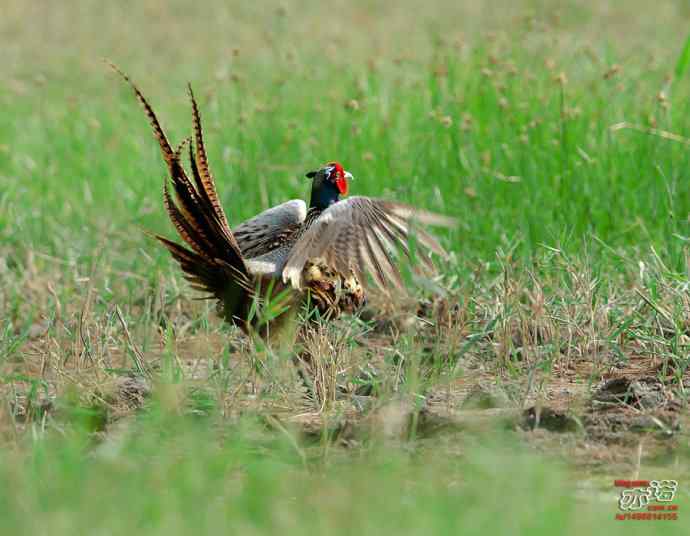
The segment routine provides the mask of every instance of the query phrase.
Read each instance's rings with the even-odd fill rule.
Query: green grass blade
[[[685,43],[676,63],[675,72],[675,77],[677,80],[682,78],[684,75],[690,62],[690,33],[685,41]]]

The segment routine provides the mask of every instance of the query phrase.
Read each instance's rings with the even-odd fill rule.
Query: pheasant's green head
[[[335,202],[339,201],[341,195],[347,195],[348,189],[348,181],[352,179],[352,175],[348,172],[344,170],[343,166],[338,162],[333,161],[315,171],[307,172],[306,177],[312,179],[312,186],[310,206],[323,210]]]

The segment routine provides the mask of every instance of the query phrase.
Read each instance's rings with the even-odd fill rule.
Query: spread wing
[[[334,204],[323,212],[304,233],[294,245],[282,271],[283,280],[298,289],[302,287],[302,272],[307,262],[320,260],[344,274],[353,272],[362,283],[366,283],[366,273],[370,274],[378,287],[385,289],[391,283],[398,288],[402,288],[402,278],[396,265],[400,250],[408,257],[412,257],[409,244],[410,235],[414,235],[418,246],[417,257],[427,268],[434,268],[428,253],[432,252],[445,257],[445,252],[436,239],[417,224],[438,225],[450,227],[456,224],[454,219],[420,210],[413,207],[383,200],[355,196]]]
[[[233,231],[243,255],[247,259],[259,257],[278,248],[285,243],[286,239],[294,233],[305,220],[307,211],[305,202],[300,199],[294,199],[268,209],[237,226]]]

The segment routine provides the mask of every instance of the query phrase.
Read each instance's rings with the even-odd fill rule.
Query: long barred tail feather
[[[192,104],[193,138],[186,138],[174,151],[170,144],[151,106],[143,94],[127,75],[116,66],[109,64],[133,90],[149,121],[167,167],[169,176],[165,181],[163,191],[164,204],[169,217],[178,233],[191,250],[160,236],[155,236],[168,250],[181,267],[193,287],[209,294],[219,300],[227,320],[243,321],[245,310],[250,306],[254,291],[254,283],[248,271],[239,246],[229,226],[224,212],[220,204],[213,178],[210,172],[204,145],[199,109],[190,86],[189,91]],[[186,145],[189,146],[190,165],[194,182],[189,179],[181,161],[181,155]],[[168,185],[170,181],[175,194],[173,199]]]
[[[192,108],[193,128],[196,147],[196,157],[195,166],[200,173],[194,175],[197,182],[197,186],[204,195],[206,200],[213,208],[220,222],[226,227],[228,227],[228,223],[223,209],[219,201],[214,181],[210,172],[203,139],[203,135],[199,110],[191,85],[192,84],[188,84],[188,91],[191,102]],[[190,157],[190,160],[194,161],[194,159]]]

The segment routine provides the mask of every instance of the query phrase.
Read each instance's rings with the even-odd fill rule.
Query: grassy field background
[[[686,43],[690,6],[679,0],[608,2],[581,1],[343,2],[97,2],[29,3],[8,1],[0,23],[0,403],[2,530],[8,533],[141,532],[175,534],[229,530],[243,534],[320,532],[337,533],[535,533],[649,530],[645,523],[614,521],[617,500],[612,478],[677,478],[683,505],[688,503],[690,445],[687,433],[690,201],[689,50]],[[258,349],[215,318],[212,304],[196,300],[167,254],[146,235],[146,230],[174,236],[161,204],[164,167],[140,108],[103,59],[115,62],[137,82],[175,142],[190,134],[190,111],[184,84],[191,82],[200,101],[210,162],[232,224],[285,200],[308,195],[304,173],[334,158],[355,175],[352,193],[397,199],[458,217],[459,229],[440,233],[453,257],[443,268],[442,298],[431,298],[434,328],[415,330],[408,321],[423,291],[355,320],[344,320],[315,335],[310,350],[318,365],[311,398],[297,377],[288,350]],[[661,441],[655,425],[617,439],[594,437],[591,393],[614,372],[656,378],[673,406],[673,437]],[[460,403],[478,379],[508,413],[546,404],[575,417],[580,432],[566,436],[543,430],[526,431],[497,419],[468,424]],[[441,405],[453,426],[416,426],[438,416]],[[662,525],[681,532],[688,519]],[[356,394],[363,383],[374,396]]]

